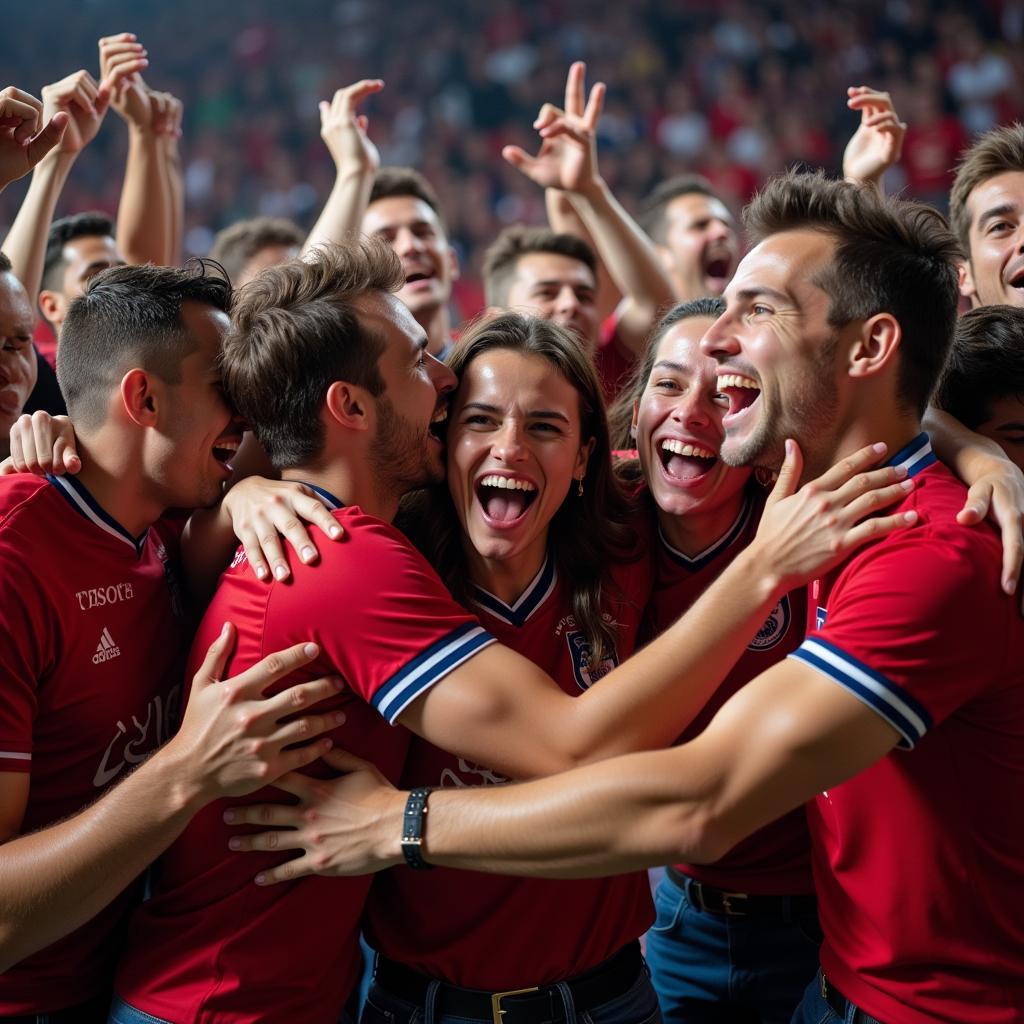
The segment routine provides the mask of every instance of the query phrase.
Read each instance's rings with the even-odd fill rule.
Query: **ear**
[[[958,263],[958,274],[960,295],[970,301],[972,308],[980,304],[977,295],[977,289],[973,277],[973,271],[969,260]]]
[[[578,452],[576,461],[573,472],[574,479],[581,480],[585,477],[589,459],[594,449],[596,442],[595,438],[590,438],[586,443],[581,446]]]
[[[366,391],[345,381],[335,381],[329,387],[326,394],[324,410],[327,416],[336,423],[346,429],[358,431],[368,431],[371,426],[370,410],[372,404]]]
[[[126,373],[120,382],[120,395],[123,407],[128,417],[139,426],[154,426],[157,417],[159,390],[158,381],[139,368],[133,368]]]
[[[62,294],[48,290],[44,290],[39,293],[38,303],[44,319],[54,327],[63,321],[67,308],[67,301]]]
[[[457,253],[454,247],[449,242],[447,256],[449,271],[450,281],[454,282],[460,278],[460,267]]]
[[[865,320],[849,349],[847,372],[850,377],[865,378],[873,376],[893,365],[898,354],[902,338],[902,331],[898,320],[889,313],[879,313]]]

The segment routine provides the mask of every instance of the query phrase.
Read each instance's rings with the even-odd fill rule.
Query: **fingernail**
[[[346,717],[344,713],[339,712],[334,715],[334,719],[337,724],[340,725],[344,723],[346,719]]]
[[[262,874],[257,875],[254,882],[258,885],[262,885],[266,884],[266,875]]]
[[[220,638],[225,638],[228,634],[230,624],[227,622],[225,622],[222,627],[220,634]]]
[[[906,523],[910,524],[914,523],[918,519],[918,515],[916,511],[911,510],[903,514],[903,518]]]
[[[892,467],[896,476],[899,478],[907,477],[908,473],[908,468],[904,465],[899,465]]]
[[[306,643],[303,648],[303,653],[310,658],[316,657],[319,652],[319,649],[317,645],[313,643]]]
[[[330,749],[333,745],[333,741],[328,737],[324,742],[324,748],[325,752]]]
[[[230,824],[235,823],[236,818],[236,814],[234,810],[226,810],[223,814],[223,819],[225,823]]]
[[[336,539],[341,536],[342,532],[341,528],[338,526],[332,526],[329,531],[330,536],[334,539]]]
[[[255,572],[258,579],[264,579],[267,575],[267,570],[265,566],[261,565],[257,565],[255,568]]]
[[[277,580],[284,580],[288,575],[288,569],[283,565],[279,565],[275,567],[274,574]]]
[[[883,442],[879,442],[872,445],[872,450],[880,454],[884,453],[887,449],[887,445]]]
[[[1011,579],[1004,582],[1004,589],[1008,595],[1012,595],[1016,592],[1017,582],[1015,579]]]
[[[241,844],[239,838],[233,838],[229,840],[229,848],[232,850],[238,850]]]
[[[316,557],[316,550],[311,546],[307,545],[302,549],[301,554],[302,559],[307,562],[310,561]]]
[[[914,488],[915,484],[913,479],[906,479],[901,481],[900,485],[903,490],[909,491]]]

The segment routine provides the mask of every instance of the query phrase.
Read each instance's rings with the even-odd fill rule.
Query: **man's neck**
[[[847,429],[841,432],[830,446],[817,451],[810,449],[804,452],[805,464],[801,484],[818,477],[842,459],[871,444],[883,441],[887,446],[887,451],[878,464],[883,464],[890,459],[922,431],[920,418],[915,411],[902,412],[894,409],[886,413],[854,418]]]
[[[443,303],[434,309],[424,314],[423,318],[416,318],[428,336],[427,352],[436,357],[451,343],[451,328],[450,317],[447,303]]]
[[[670,545],[688,558],[695,558],[725,536],[739,517],[746,498],[745,488],[728,501],[706,512],[697,511],[680,516],[672,515],[658,509],[658,519],[661,532]]]
[[[110,443],[110,439],[97,439],[88,442],[79,436],[77,444],[82,466],[76,477],[105,512],[134,537],[139,537],[166,511],[158,498],[149,495],[140,462],[132,456],[119,455],[117,446]]]
[[[400,496],[380,495],[370,472],[334,462],[331,466],[300,466],[282,471],[282,479],[312,484],[332,494],[344,505],[358,505],[363,512],[390,523],[397,513]]]

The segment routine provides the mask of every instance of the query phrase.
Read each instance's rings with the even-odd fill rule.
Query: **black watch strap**
[[[427,801],[432,789],[428,787],[419,787],[410,792],[404,811],[401,848],[406,861],[411,868],[419,870],[429,869],[435,866],[426,862],[422,854],[422,847],[425,831],[425,817],[427,813]]]

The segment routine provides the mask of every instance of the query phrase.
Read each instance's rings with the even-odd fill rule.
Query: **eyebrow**
[[[1005,202],[982,213],[978,218],[976,223],[980,225],[992,218],[1006,215],[1017,212],[1017,205],[1011,202]]]
[[[533,284],[533,288],[554,286],[561,287],[568,285],[576,290],[595,291],[597,286],[584,282],[576,282],[557,279],[536,280]]]
[[[789,304],[795,304],[793,298],[785,293],[779,291],[766,286],[758,286],[754,287],[742,289],[734,293],[737,299],[746,301],[761,296],[773,299],[778,302]]]
[[[559,411],[551,410],[529,410],[526,414],[528,418],[552,419],[562,421],[568,424],[569,420],[567,416]],[[468,402],[463,406],[463,410],[472,409],[497,414],[501,412],[498,407],[490,404],[479,402]]]
[[[692,373],[692,369],[689,365],[668,360],[659,360],[652,366],[651,373],[660,368],[684,374]]]

